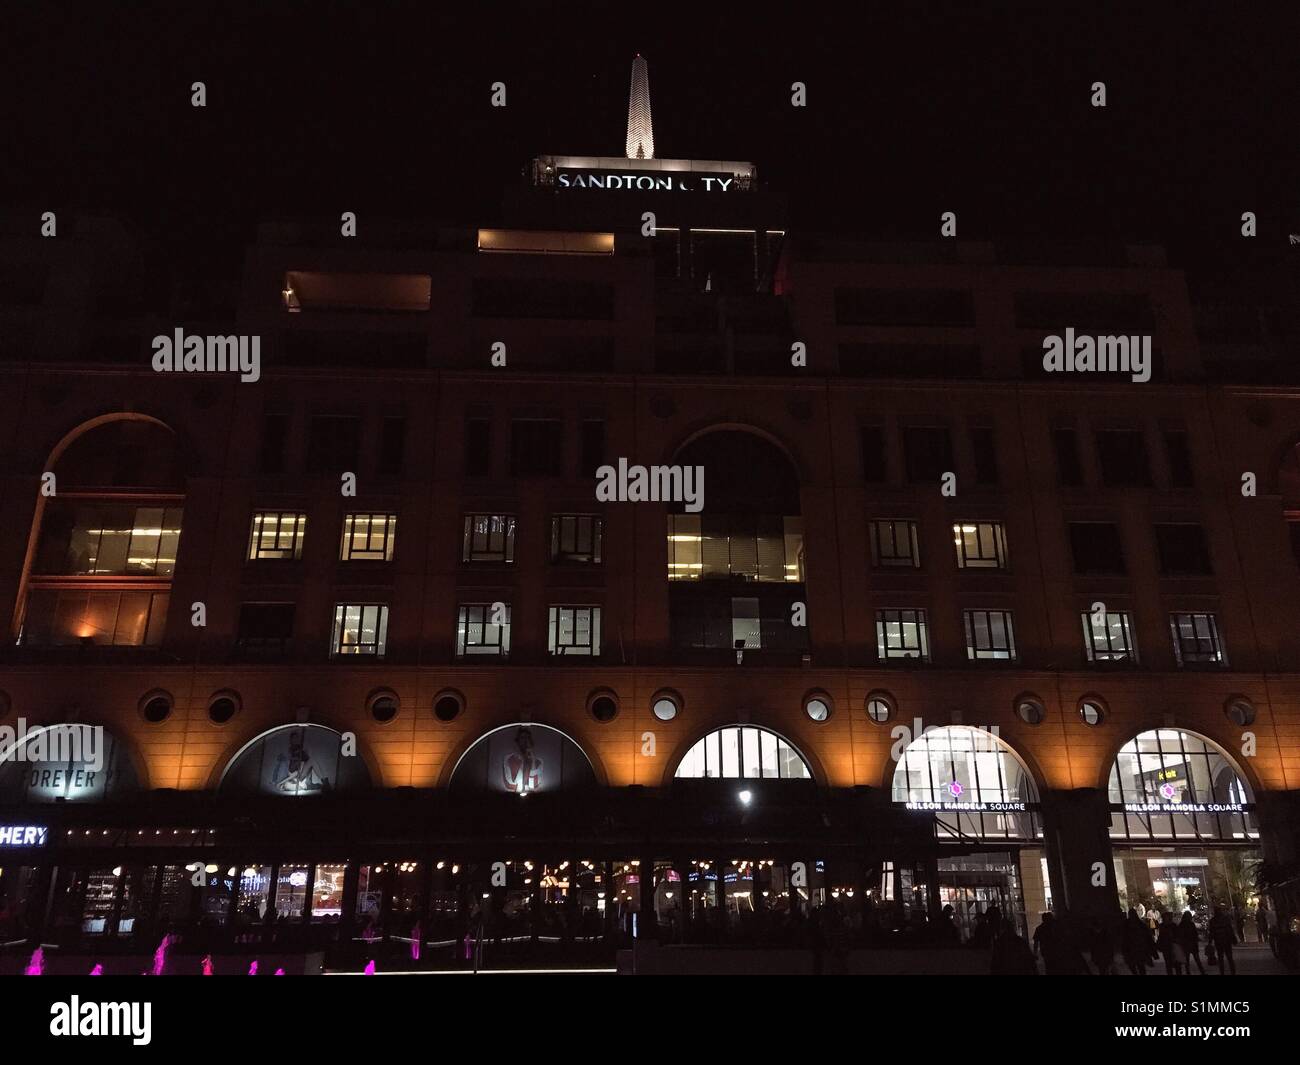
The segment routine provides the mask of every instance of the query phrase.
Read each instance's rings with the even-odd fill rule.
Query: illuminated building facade
[[[599,953],[638,937],[784,942],[815,920],[868,944],[894,941],[950,905],[965,936],[993,903],[1030,931],[1045,909],[1089,917],[1128,905],[1199,912],[1216,899],[1254,915],[1256,862],[1265,860],[1283,918],[1294,914],[1300,735],[1300,392],[1288,384],[1234,384],[1218,333],[1157,247],[1045,256],[976,242],[903,247],[786,231],[783,213],[747,163],[679,163],[645,153],[629,159],[541,156],[496,228],[399,228],[339,241],[330,225],[264,225],[234,296],[175,303],[173,320],[92,313],[129,278],[130,238],[90,218],[59,243],[8,238],[2,254],[29,287],[5,307],[0,608],[11,627],[0,667],[0,727],[31,729],[0,769],[0,887],[8,938],[137,949],[170,928],[216,950],[252,943],[333,950],[418,928],[449,957],[467,932]],[[1043,374],[1042,340],[1065,329],[1153,337],[1152,381]],[[190,334],[260,336],[261,378],[153,372],[148,341],[182,323]],[[618,463],[704,468],[704,501],[597,501],[596,471]],[[76,753],[48,745],[58,723],[99,726]],[[1241,342],[1266,366],[1268,337]]]

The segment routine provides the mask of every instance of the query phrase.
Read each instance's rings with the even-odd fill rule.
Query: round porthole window
[[[652,701],[652,713],[658,720],[666,722],[673,720],[678,714],[680,710],[680,702],[676,696],[667,692],[659,692]]]
[[[806,699],[804,706],[805,711],[810,719],[816,722],[824,722],[830,717],[831,709],[829,699],[821,694],[815,694]]]
[[[888,694],[881,692],[873,692],[868,696],[866,704],[866,712],[869,719],[878,724],[883,724],[889,721],[894,715],[894,707],[892,698]]]
[[[436,719],[444,723],[450,723],[458,717],[464,708],[464,699],[457,693],[447,691],[438,695],[434,702],[433,711]]]
[[[240,705],[237,697],[230,693],[219,693],[209,703],[208,712],[209,720],[215,724],[224,724],[230,721],[238,711]]]
[[[601,695],[592,700],[590,707],[592,715],[596,720],[602,723],[608,723],[616,717],[618,712],[618,706],[615,700],[607,695]]]
[[[383,693],[372,698],[370,705],[370,713],[375,722],[386,723],[391,721],[397,716],[399,705],[397,697],[390,693]]]
[[[1079,704],[1080,717],[1084,724],[1094,727],[1098,726],[1104,721],[1105,711],[1101,703],[1092,699],[1086,699]]]
[[[146,697],[141,708],[142,715],[146,721],[152,724],[158,724],[164,722],[171,714],[173,707],[171,696],[162,692],[157,692]]]
[[[1046,712],[1041,702],[1034,698],[1022,697],[1016,701],[1015,713],[1027,725],[1037,726],[1045,720]]]
[[[1228,700],[1225,706],[1225,712],[1230,721],[1239,726],[1244,727],[1253,724],[1256,718],[1256,710],[1252,703],[1244,697],[1234,696]]]

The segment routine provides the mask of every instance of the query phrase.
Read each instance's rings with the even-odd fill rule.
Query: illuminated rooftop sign
[[[744,161],[659,159],[577,156],[542,156],[533,161],[533,180],[535,185],[563,190],[584,189],[654,192],[700,192],[717,194],[747,191],[752,189],[756,174],[754,165]]]

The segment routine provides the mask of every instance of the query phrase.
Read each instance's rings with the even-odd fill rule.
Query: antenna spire
[[[645,61],[638,53],[633,62],[629,102],[626,154],[628,159],[654,159],[654,143],[647,66]]]

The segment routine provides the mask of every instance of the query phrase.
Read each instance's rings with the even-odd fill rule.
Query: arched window
[[[1111,837],[1124,839],[1257,840],[1253,793],[1226,754],[1211,742],[1193,733],[1175,729],[1159,729],[1141,733],[1122,747],[1110,771],[1108,793],[1112,811]]]
[[[223,792],[285,796],[306,796],[365,789],[370,786],[369,773],[359,755],[344,748],[341,734],[325,726],[310,724],[293,724],[269,730],[248,743],[236,754],[222,776],[220,787]]]
[[[39,535],[27,582],[19,642],[31,646],[157,647],[162,641],[179,544],[184,497],[183,457],[174,433],[151,419],[124,416],[93,424],[57,455],[52,464],[57,492],[37,505]]]
[[[728,726],[711,732],[699,740],[688,750],[676,769],[675,779],[699,779],[704,778],[813,780],[813,775],[807,762],[799,751],[786,740],[772,731],[754,726]]]
[[[684,469],[702,468],[708,487],[695,506],[685,497],[669,504],[667,519],[667,551],[672,639],[678,649],[709,652],[754,653],[790,655],[807,649],[808,622],[805,616],[805,559],[799,475],[789,457],[778,446],[753,432],[717,428],[689,442],[678,451],[672,462]]]
[[[0,741],[0,800],[14,802],[50,802],[59,801],[96,802],[137,791],[140,785],[135,768],[124,747],[115,735],[102,727],[83,724],[61,724],[31,729],[10,745]]]
[[[461,757],[452,771],[450,787],[459,790],[490,791],[526,795],[591,786],[596,783],[595,772],[588,757],[574,741],[558,730],[535,722],[522,722],[497,728],[478,739]]]
[[[936,814],[936,833],[942,837],[1011,838],[1036,838],[1039,834],[1036,815],[1039,799],[1037,788],[1031,774],[1009,746],[994,731],[967,726],[953,725],[926,730],[905,748],[892,778],[892,800],[918,810],[933,810]]]

